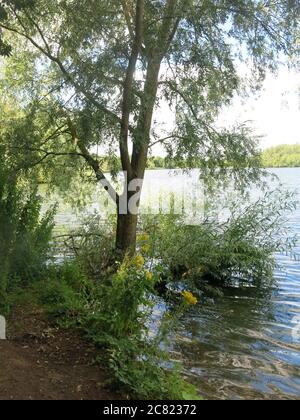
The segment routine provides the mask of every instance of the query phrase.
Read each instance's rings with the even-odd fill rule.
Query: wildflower
[[[146,274],[146,278],[148,281],[152,281],[154,276],[152,272],[147,272]]]
[[[146,233],[144,233],[138,236],[138,242],[148,242],[150,240],[150,236]]]
[[[144,265],[145,261],[142,255],[138,255],[134,257],[132,261],[134,266],[139,269],[142,269]]]
[[[141,247],[141,251],[144,253],[148,253],[150,250],[150,245],[148,244],[146,244]]]
[[[190,292],[188,291],[184,291],[182,294],[182,295],[184,298],[186,302],[187,303],[191,305],[196,305],[198,303],[198,299]]]

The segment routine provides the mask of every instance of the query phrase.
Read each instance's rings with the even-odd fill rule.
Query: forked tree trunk
[[[120,151],[123,171],[126,171],[130,179],[144,179],[146,165],[150,142],[150,135],[154,109],[157,95],[159,74],[162,61],[169,48],[171,42],[174,37],[179,23],[178,19],[173,20],[173,17],[177,2],[174,0],[167,0],[164,17],[157,41],[157,45],[148,49],[147,53],[148,65],[143,94],[141,99],[140,110],[137,125],[134,131],[132,159],[130,159],[128,148],[130,115],[134,75],[137,65],[138,57],[142,50],[143,40],[144,18],[145,0],[137,0],[136,8],[135,35],[130,58],[124,83],[120,144]],[[129,197],[127,203],[127,214],[120,214],[118,204],[118,219],[117,228],[116,247],[123,255],[128,254],[134,254],[136,249],[136,240],[138,217],[136,213],[132,214],[129,208]]]

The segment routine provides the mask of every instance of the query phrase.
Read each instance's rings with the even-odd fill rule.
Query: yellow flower
[[[150,240],[150,236],[146,233],[144,233],[138,236],[138,242],[148,242]]]
[[[147,272],[146,275],[146,277],[148,281],[152,281],[154,276],[152,272]]]
[[[141,251],[144,253],[148,253],[150,250],[150,245],[148,244],[146,244],[141,247]]]
[[[198,303],[198,299],[190,292],[188,291],[184,291],[183,293],[182,291],[182,296],[183,296],[186,302],[187,303],[191,305],[196,305]]]
[[[144,265],[145,261],[142,255],[136,255],[133,259],[132,261],[134,266],[139,269],[142,269]]]

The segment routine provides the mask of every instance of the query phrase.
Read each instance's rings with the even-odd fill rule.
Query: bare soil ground
[[[8,341],[0,341],[0,400],[107,400],[120,399],[119,395],[108,389],[106,372],[93,362],[98,354],[94,346],[84,340],[77,332],[61,330],[56,328],[50,327],[41,310],[34,309],[28,310],[20,309],[15,312],[9,321]]]

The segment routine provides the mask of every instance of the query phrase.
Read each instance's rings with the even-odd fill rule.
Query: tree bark
[[[131,24],[126,1],[122,2],[126,20],[129,27],[130,34],[133,39],[131,54],[128,64],[124,85],[122,105],[122,114],[120,140],[120,153],[123,171],[126,171],[125,194],[126,192],[126,206],[120,212],[120,202],[117,203],[117,223],[116,246],[117,251],[123,254],[134,254],[136,247],[136,236],[138,217],[136,213],[132,214],[129,205],[130,198],[138,191],[131,192],[128,190],[129,182],[138,176],[133,171],[128,148],[129,132],[129,125],[132,102],[132,95],[134,80],[134,76],[136,69],[138,60],[142,47],[144,23],[144,12],[145,0],[137,0],[136,3],[135,30],[133,35],[131,28]],[[124,194],[121,198],[124,199]],[[123,214],[125,209],[125,214]]]
[[[135,253],[136,247],[137,229],[138,219],[138,215],[129,214],[123,215],[118,213],[116,241],[116,245],[117,251],[123,255],[127,254],[132,255]]]
[[[126,177],[125,180],[124,192],[119,198],[117,205],[117,221],[116,244],[116,248],[118,253],[122,257],[126,255],[134,255],[136,248],[136,242],[138,219],[138,210],[140,203],[140,199],[139,201],[141,191],[140,187],[135,188],[135,190],[131,192],[132,187],[129,183],[135,179]]]

